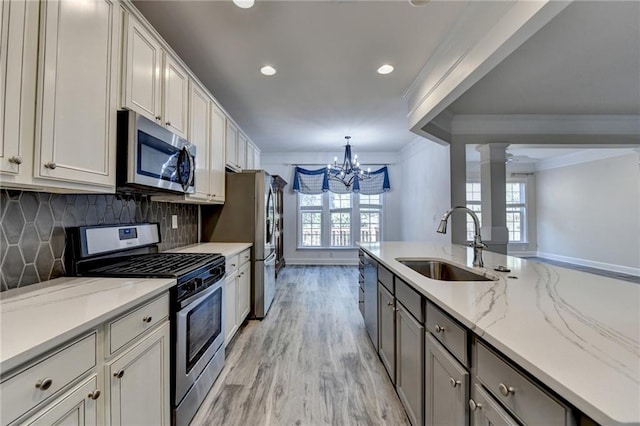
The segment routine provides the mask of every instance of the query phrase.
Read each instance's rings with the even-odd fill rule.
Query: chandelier
[[[360,167],[357,155],[352,157],[351,147],[350,143],[351,136],[345,136],[346,142],[343,162],[341,166],[338,166],[337,157],[334,157],[334,165],[328,164],[327,167],[327,175],[329,180],[338,181],[343,183],[347,189],[349,189],[357,176],[358,180],[365,180],[370,178],[370,168],[365,172]]]

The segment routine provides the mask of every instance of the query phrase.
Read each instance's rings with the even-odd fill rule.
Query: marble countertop
[[[209,242],[205,242],[203,243],[198,243],[169,250],[166,252],[181,253],[219,253],[226,257],[234,255],[248,248],[252,247],[253,243],[231,243]]]
[[[433,258],[442,259],[472,269],[473,250],[468,247],[441,243],[385,242],[359,245],[421,293],[583,412],[601,424],[640,424],[640,285],[485,251],[483,255],[486,268],[473,268],[497,277],[498,281],[480,282],[448,282],[429,279],[398,262],[396,258]],[[492,269],[502,264],[511,269],[511,273],[497,272]]]
[[[166,291],[176,283],[175,279],[148,279],[136,278],[132,279],[114,278],[65,277],[0,293],[0,372],[3,374],[80,334]]]

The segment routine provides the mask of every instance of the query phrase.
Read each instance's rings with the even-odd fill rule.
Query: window
[[[509,242],[526,242],[526,183],[515,181],[506,183],[506,224],[509,235]],[[468,182],[466,185],[466,207],[476,212],[480,222],[482,221],[481,210],[481,184],[476,182]],[[474,225],[471,217],[467,214],[467,240],[472,242],[474,235]]]
[[[356,242],[379,242],[381,237],[382,209],[383,211],[382,195],[338,194],[328,192],[316,195],[298,194],[299,211],[298,246],[304,248],[353,248]]]
[[[317,247],[321,246],[322,228],[322,195],[299,194],[301,233],[301,245],[307,247]]]

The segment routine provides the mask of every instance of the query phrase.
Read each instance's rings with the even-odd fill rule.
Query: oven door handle
[[[198,293],[180,302],[180,310],[184,309],[187,306],[193,304],[199,304],[216,290],[221,287],[221,279],[219,281],[204,291],[205,292]]]

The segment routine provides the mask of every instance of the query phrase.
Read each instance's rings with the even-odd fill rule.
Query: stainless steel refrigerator
[[[254,170],[238,173],[226,173],[226,183],[225,204],[221,206],[202,206],[202,241],[229,242],[253,242],[252,253],[252,306],[251,317],[260,319],[265,317],[275,295],[275,260],[276,256],[274,241],[274,196],[271,184],[272,180],[271,176],[263,170]]]

